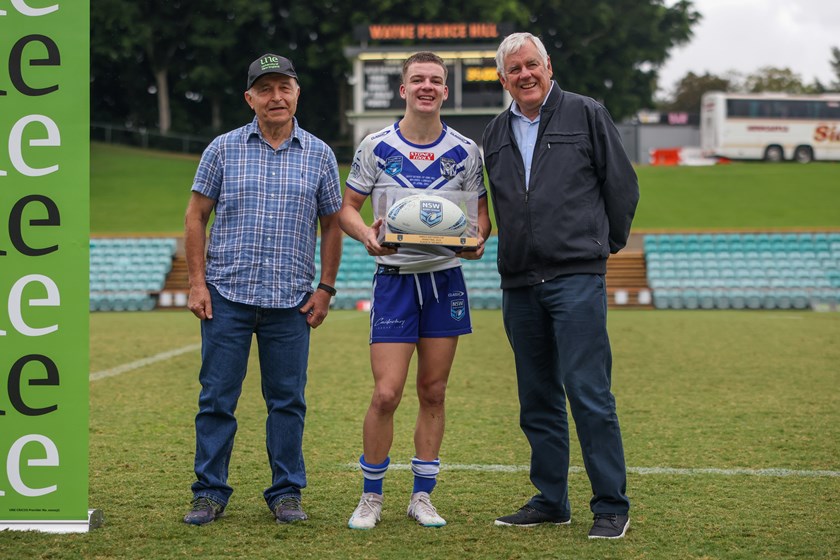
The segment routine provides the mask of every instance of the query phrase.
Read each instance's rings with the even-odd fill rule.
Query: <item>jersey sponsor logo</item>
[[[433,227],[441,222],[443,218],[442,213],[442,207],[441,203],[433,201],[422,201],[420,209],[420,221],[430,227]]]
[[[432,152],[413,152],[415,151],[409,153],[409,159],[411,160],[434,161],[436,155]]]
[[[464,296],[464,292],[460,291],[452,291],[454,292],[449,292],[447,295],[447,297],[451,298],[456,297],[460,297]]]
[[[390,133],[391,129],[389,128],[387,129],[382,131],[371,136],[370,139],[372,140],[377,139]]]
[[[459,321],[465,317],[466,313],[465,304],[465,300],[460,299],[450,301],[450,315],[454,320]]]
[[[392,156],[387,158],[384,170],[388,175],[393,176],[400,174],[402,171],[402,166],[403,160],[402,156]]]
[[[450,180],[454,178],[457,173],[455,160],[451,158],[443,157],[440,160],[440,172],[442,176]]]

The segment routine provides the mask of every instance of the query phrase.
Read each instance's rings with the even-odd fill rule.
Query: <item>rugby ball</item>
[[[393,233],[412,234],[424,234],[454,236],[460,236],[465,230],[467,226],[467,220],[464,213],[458,205],[446,198],[432,195],[419,194],[405,197],[398,200],[389,208],[386,219],[388,230]]]

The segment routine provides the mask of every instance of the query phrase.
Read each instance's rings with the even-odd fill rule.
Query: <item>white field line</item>
[[[97,372],[90,373],[89,377],[89,381],[94,381],[109,377],[115,376],[171,358],[182,354],[200,349],[201,345],[199,342],[191,345],[157,354],[105,370]],[[335,321],[355,319],[357,316],[348,314],[335,317],[330,320]],[[360,313],[358,317],[363,317]]]
[[[627,467],[627,472],[642,475],[675,475],[692,476],[705,475],[736,476],[740,475],[766,477],[840,477],[840,471],[828,470],[799,470],[780,468],[754,469],[740,468],[727,469],[713,468],[682,468],[660,467]],[[475,464],[451,464],[443,463],[441,470],[491,472],[528,472],[530,467],[525,465]],[[410,470],[410,464],[392,464],[388,468],[399,470]],[[584,468],[577,466],[570,466],[569,473],[585,473]],[[358,469],[358,463],[348,463],[346,467]]]
[[[109,369],[91,373],[89,377],[90,382],[118,375],[156,363],[179,355],[198,350],[201,348],[201,344],[197,343],[154,355],[138,360],[120,365]]]
[[[672,475],[695,476],[700,475],[782,477],[840,477],[840,471],[828,470],[800,470],[780,468],[755,469],[737,468],[730,469],[710,468],[636,467],[627,467],[627,472],[642,475]],[[94,381],[118,375],[156,363],[189,352],[199,350],[202,344],[198,343],[161,353],[115,367],[90,374],[89,380]],[[477,464],[444,464],[444,469],[457,471],[500,472],[529,472],[529,466],[525,465]],[[397,470],[410,470],[411,464],[391,464],[389,468]],[[582,467],[570,466],[569,473],[580,473],[585,472]],[[358,463],[348,463],[347,468],[358,469]]]

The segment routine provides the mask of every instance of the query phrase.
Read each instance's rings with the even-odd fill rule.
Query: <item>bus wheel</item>
[[[813,149],[809,146],[800,146],[795,149],[794,155],[794,161],[801,163],[809,163],[813,161]]]
[[[764,155],[764,161],[771,162],[779,162],[783,161],[784,157],[784,153],[781,147],[776,145],[771,145],[766,148]]]

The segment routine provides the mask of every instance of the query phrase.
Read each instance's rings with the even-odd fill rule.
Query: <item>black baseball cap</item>
[[[254,82],[260,77],[266,74],[273,73],[277,73],[289,76],[296,79],[298,78],[292,62],[286,58],[275,54],[267,53],[251,63],[248,72],[247,85],[246,89],[250,89]]]

